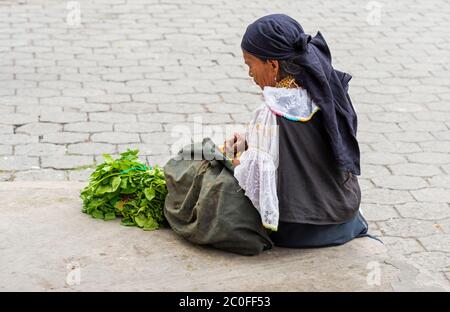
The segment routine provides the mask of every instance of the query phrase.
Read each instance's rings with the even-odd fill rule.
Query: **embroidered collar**
[[[287,119],[295,121],[300,121],[304,122],[310,120],[315,112],[319,109],[307,93],[306,89],[300,88],[285,88],[269,87],[265,86],[263,92],[265,102],[272,112]]]

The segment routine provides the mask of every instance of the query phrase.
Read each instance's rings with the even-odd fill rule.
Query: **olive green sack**
[[[256,255],[265,250],[272,248],[273,244],[261,222],[260,215],[246,196],[233,175],[233,168],[229,160],[222,160],[222,155],[210,139],[206,138],[201,142],[188,145],[164,166],[164,170],[168,193],[165,201],[164,214],[172,229],[178,234],[193,243],[201,245],[207,245],[227,251],[244,255]]]

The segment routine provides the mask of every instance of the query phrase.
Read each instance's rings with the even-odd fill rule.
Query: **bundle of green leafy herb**
[[[83,212],[88,214],[95,218],[107,220],[111,220],[116,218],[116,216],[123,217],[122,222],[123,225],[132,226],[136,225],[146,230],[152,230],[168,225],[163,213],[164,202],[167,194],[167,190],[163,170],[157,167],[147,167],[138,160],[138,150],[128,150],[122,153],[120,159],[114,159],[108,154],[103,155],[105,162],[97,166],[95,170],[90,177],[89,183],[81,192],[80,196],[83,202]]]

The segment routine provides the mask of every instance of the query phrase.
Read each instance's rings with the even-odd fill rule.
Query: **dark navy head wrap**
[[[299,23],[287,15],[281,14],[272,14],[260,18],[248,26],[241,43],[241,48],[247,52],[261,59],[285,60],[298,66],[300,70],[294,74],[296,81],[302,85],[308,92],[313,100],[323,113],[325,128],[330,138],[331,146],[336,158],[339,168],[345,171],[349,171],[356,175],[360,175],[360,152],[356,137],[357,127],[357,117],[348,94],[348,83],[352,77],[348,74],[334,69],[331,63],[331,53],[320,31],[313,37],[304,33],[303,29]]]

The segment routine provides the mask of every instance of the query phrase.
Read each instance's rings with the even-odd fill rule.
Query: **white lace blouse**
[[[283,88],[265,87],[263,93],[265,102],[253,112],[252,118],[246,126],[245,138],[247,142],[248,148],[240,157],[240,164],[234,169],[234,175],[245,194],[251,201],[260,214],[263,226],[276,232],[278,226],[279,212],[277,190],[277,176],[279,145],[279,135],[276,117],[278,115],[291,120],[304,122],[309,120],[318,109],[307,93],[305,89],[299,88]]]

